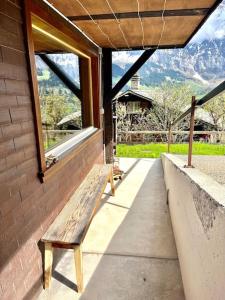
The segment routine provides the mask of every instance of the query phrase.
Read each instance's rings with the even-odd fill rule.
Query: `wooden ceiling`
[[[71,20],[75,24],[88,36],[101,47],[121,49],[140,49],[144,47],[153,47],[166,48],[181,47],[185,46],[190,39],[202,25],[222,0],[63,0],[48,0],[52,5]],[[138,2],[139,4],[139,16],[138,13]]]

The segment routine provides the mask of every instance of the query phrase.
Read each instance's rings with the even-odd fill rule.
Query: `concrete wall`
[[[37,299],[37,294],[42,287],[42,257],[40,239],[49,225],[64,205],[72,191],[79,185],[95,162],[103,162],[103,153],[102,132],[100,131],[90,141],[82,151],[75,156],[45,183],[41,184],[37,176],[38,168],[37,153],[33,119],[31,90],[28,75],[26,50],[24,44],[22,0],[0,0],[0,300],[26,300]]]
[[[184,162],[172,155],[165,155],[162,156],[166,186],[168,191],[169,199],[169,205],[180,265],[186,298],[188,300],[225,300],[225,196],[225,188],[208,176],[195,169],[191,169],[183,168]]]

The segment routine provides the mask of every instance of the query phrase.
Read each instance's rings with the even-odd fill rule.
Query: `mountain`
[[[200,93],[208,91],[225,79],[225,38],[222,39],[204,40],[198,43],[192,43],[188,45],[183,49],[157,50],[154,54],[144,65],[139,71],[139,75],[141,76],[141,85],[149,87],[150,86],[156,86],[166,81],[177,82],[188,82]],[[122,76],[131,65],[132,56],[136,59],[140,53],[140,51],[134,51],[130,52],[127,52],[127,58],[124,53],[120,62],[119,55],[114,57],[113,71],[114,83]],[[130,62],[126,64],[126,58]]]

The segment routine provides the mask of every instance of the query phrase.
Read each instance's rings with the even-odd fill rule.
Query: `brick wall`
[[[42,260],[40,239],[46,229],[64,205],[72,191],[76,188],[92,166],[94,162],[102,162],[103,158],[102,149],[102,133],[98,134],[94,140],[85,148],[86,157],[79,155],[69,162],[53,177],[42,185],[37,177],[38,167],[31,100],[24,43],[24,37],[22,29],[22,21],[21,0],[0,0],[0,299],[27,300],[35,299],[42,286]]]

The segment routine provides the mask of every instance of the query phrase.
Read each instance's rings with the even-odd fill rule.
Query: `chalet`
[[[159,49],[183,48],[201,27],[221,1],[215,0],[126,1],[78,0],[0,0],[0,300],[64,299],[130,299],[175,299],[184,300],[183,286],[188,300],[224,299],[225,285],[224,195],[219,186],[208,190],[210,184],[204,185],[203,174],[196,184],[197,171],[193,174],[191,169],[185,169],[172,155],[163,157],[164,175],[160,160],[128,162],[125,189],[116,189],[120,197],[116,198],[112,173],[113,151],[112,100],[153,53]],[[116,85],[112,87],[112,51],[124,50],[143,49],[143,53]],[[69,121],[69,115],[81,115],[81,124],[58,136],[56,145],[50,136],[51,130],[58,131],[57,124]],[[110,183],[112,198],[107,202],[106,215],[102,216],[100,201],[108,181]],[[224,82],[201,102],[207,101],[224,89]],[[91,242],[82,253],[82,246],[88,235],[92,235]],[[95,228],[88,232],[94,215],[96,219]],[[66,69],[64,62],[69,58],[72,67]],[[39,70],[38,61],[42,61],[43,70]],[[45,131],[50,131],[46,135],[49,142],[45,142]],[[63,275],[62,270],[70,273]]]

